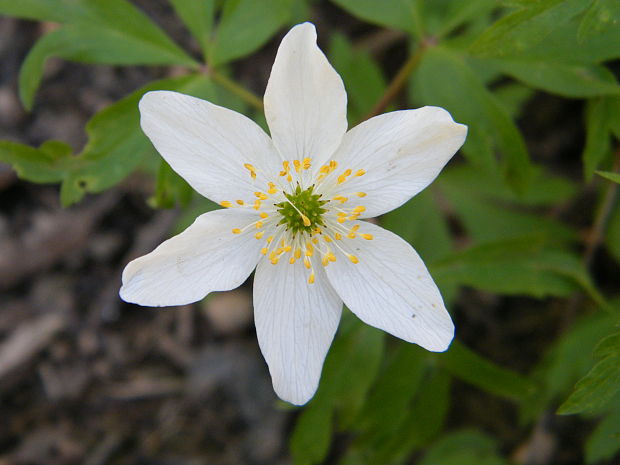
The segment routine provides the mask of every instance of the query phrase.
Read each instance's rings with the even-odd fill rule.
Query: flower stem
[[[261,99],[253,93],[213,68],[208,67],[204,67],[203,71],[217,83],[246,102],[258,110],[263,111],[263,103]]]
[[[396,75],[392,80],[381,98],[377,102],[369,113],[361,120],[364,121],[384,112],[387,107],[400,93],[406,84],[411,73],[413,72],[420,62],[425,50],[426,50],[431,43],[427,40],[423,40],[420,45],[399,70]]]
[[[618,189],[618,184],[613,182],[609,182],[593,224],[592,230],[586,241],[583,258],[586,266],[590,266],[596,251],[603,239],[605,228],[608,220],[611,214]],[[620,145],[616,148],[613,169],[614,173],[620,171]]]

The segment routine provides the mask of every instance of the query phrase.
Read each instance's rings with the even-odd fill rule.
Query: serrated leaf
[[[545,40],[548,35],[552,34],[555,29],[569,21],[586,8],[589,4],[583,0],[541,0],[533,2],[525,3],[527,6],[509,14],[498,21],[482,34],[471,48],[472,53],[488,57],[517,56],[524,55],[525,51]]]
[[[620,408],[616,408],[604,417],[589,436],[585,444],[585,448],[586,464],[590,465],[610,460],[620,452]]]
[[[194,37],[198,42],[202,50],[206,53],[209,41],[209,36],[212,30],[215,12],[215,8],[216,0],[170,0],[176,12],[181,18]]]
[[[61,202],[65,207],[78,201],[87,193],[101,192],[122,180],[141,162],[147,153],[153,153],[153,148],[140,129],[139,120],[138,101],[145,92],[160,89],[177,90],[204,97],[209,96],[213,91],[212,83],[203,75],[190,75],[182,77],[153,82],[98,113],[87,123],[88,142],[83,151],[71,159],[71,163],[67,168],[61,188]]]
[[[224,3],[221,20],[216,30],[208,56],[208,63],[212,66],[218,66],[249,54],[265,44],[287,21],[291,12],[291,0],[265,0],[258,2],[254,0],[229,0]]]
[[[595,171],[596,173],[606,179],[615,183],[620,183],[620,174],[618,173],[606,171]]]
[[[578,237],[575,231],[555,220],[541,214],[540,205],[552,205],[568,200],[575,191],[574,185],[564,179],[540,175],[530,185],[530,189],[521,196],[516,195],[504,185],[501,178],[486,175],[484,184],[480,182],[481,173],[471,167],[462,165],[444,171],[437,182],[437,187],[464,226],[467,233],[476,243],[507,239],[527,235],[534,231],[553,239],[556,244],[569,241],[576,241]]]
[[[46,60],[53,56],[78,62],[120,65],[133,64],[159,64],[166,65],[175,64],[195,67],[197,63],[177,46],[156,26],[135,7],[124,0],[79,0],[70,6],[58,0],[62,11],[66,10],[72,12],[62,19],[64,25],[41,38],[30,51],[20,70],[19,83],[22,102],[26,108],[31,109],[34,94],[39,86]]]
[[[421,19],[416,0],[383,0],[379,8],[375,0],[331,0],[336,4],[354,16],[365,21],[376,24],[409,32],[415,35],[421,32],[420,23]]]
[[[537,89],[568,98],[586,98],[598,96],[620,94],[620,88],[613,74],[604,66],[592,64],[576,64],[567,62],[530,60],[526,59],[520,60],[495,60],[494,64],[503,72]]]
[[[0,141],[0,161],[10,164],[17,174],[19,178],[32,182],[39,183],[56,183],[62,181],[65,171],[63,159],[68,157],[71,152],[71,147],[59,141],[49,141],[37,149],[24,144],[8,141]]]
[[[517,190],[524,191],[532,178],[533,172],[522,135],[503,107],[491,92],[487,90],[476,74],[462,57],[447,49],[440,47],[433,47],[425,53],[418,69],[412,79],[412,97],[425,104],[444,107],[454,116],[455,120],[468,125],[469,129],[467,140],[462,150],[470,161],[491,174],[497,171],[497,159],[494,152],[496,148],[502,155],[502,170],[509,184]]]
[[[536,385],[529,379],[515,372],[499,366],[470,350],[459,342],[455,340],[447,352],[437,356],[438,360],[451,375],[476,386],[486,391],[496,395],[519,401],[527,398],[533,394],[537,389]]]
[[[595,412],[605,407],[608,403],[620,390],[620,333],[605,337],[595,349],[594,356],[601,359],[593,367],[576,385],[574,391],[558,410],[558,414],[572,414],[586,412]]]
[[[533,236],[491,242],[471,247],[432,264],[430,269],[434,278],[441,284],[451,282],[501,294],[512,295],[524,294],[539,298],[551,295],[558,296],[565,296],[575,291],[580,287],[599,303],[603,299],[593,285],[579,258],[568,253],[543,247],[544,238]]]
[[[348,41],[346,37],[340,34],[334,34],[330,42],[329,53],[330,61],[343,79],[348,96],[348,117],[350,125],[354,125],[370,112],[373,107],[383,94],[386,87],[386,83],[379,66],[367,52],[355,50]]]

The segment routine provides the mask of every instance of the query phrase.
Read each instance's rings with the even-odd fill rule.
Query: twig
[[[420,62],[425,50],[432,44],[432,40],[424,40],[420,45],[404,64],[390,83],[383,95],[368,114],[362,119],[364,121],[384,112],[387,107],[400,93],[406,84],[407,80],[412,72],[413,72]]]
[[[247,103],[258,110],[263,111],[263,103],[261,99],[253,93],[235,82],[215,69],[204,65],[202,69],[204,73],[210,77],[216,82],[229,91],[239,97]]]

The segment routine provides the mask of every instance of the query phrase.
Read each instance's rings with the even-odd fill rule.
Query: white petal
[[[335,177],[348,168],[355,172],[361,169],[366,171],[365,175],[358,177],[352,176],[333,191],[333,195],[342,195],[351,198],[346,207],[363,205],[367,208],[362,218],[377,216],[397,208],[431,183],[464,142],[468,127],[454,122],[451,116],[446,110],[436,107],[424,107],[416,110],[395,111],[372,118],[355,127],[346,134],[334,157],[339,163],[338,170],[331,176]],[[360,198],[349,195],[355,192],[365,192],[368,197]]]
[[[316,30],[311,23],[303,23],[292,28],[282,41],[278,50],[264,96],[265,114],[273,140],[282,157],[289,160],[311,157],[315,167],[331,156],[340,143],[347,128],[346,111],[346,94],[342,80],[316,44]]]
[[[261,128],[248,118],[238,113],[203,100],[172,91],[153,91],[144,95],[140,102],[141,126],[155,147],[172,168],[188,182],[196,191],[216,202],[252,199],[254,191],[266,189],[266,180],[257,188],[244,164],[248,163],[272,176],[281,166],[280,158],[270,139]]]
[[[444,305],[440,293],[421,259],[411,246],[398,236],[378,226],[365,222],[354,222],[360,225],[359,232],[372,234],[374,238],[368,241],[359,237],[338,241],[345,251],[358,257],[360,263],[354,264],[340,253],[336,262],[330,263],[325,270],[332,285],[347,306],[365,323],[386,331],[406,341],[415,343],[430,351],[443,351],[447,349],[454,335],[454,326]]]
[[[306,403],[314,394],[317,389],[324,360],[335,334],[341,314],[342,302],[329,283],[320,264],[316,268],[316,279],[312,285],[307,282],[309,273],[300,260],[292,265],[287,261],[274,265],[265,259],[258,264],[254,281],[254,299],[255,321],[259,345],[270,371],[274,388],[279,397],[286,401],[299,405]]]
[[[256,265],[260,257],[260,245],[253,235],[257,229],[251,228],[241,234],[232,234],[232,228],[240,228],[252,222],[252,216],[232,210],[217,210],[200,215],[194,223],[181,233],[164,242],[152,252],[134,260],[127,265],[122,276],[123,285],[120,291],[120,297],[125,301],[147,306],[164,306],[188,304],[203,299],[209,292],[229,290],[237,287],[245,281]]]

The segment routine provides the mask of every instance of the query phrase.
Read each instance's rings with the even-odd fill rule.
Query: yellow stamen
[[[303,161],[303,168],[304,170],[308,170],[311,166],[311,158],[304,158]]]
[[[268,214],[264,212],[262,212],[258,215],[263,219],[264,219],[268,218]]]
[[[360,205],[361,206],[358,206],[353,209],[353,213],[360,213],[366,211],[366,209],[365,207]]]
[[[365,234],[360,234],[360,236],[367,240],[371,240],[373,239],[373,235],[364,233]]]
[[[301,257],[301,249],[299,248],[297,248],[294,253],[295,258],[298,259]]]
[[[250,163],[245,163],[243,166],[249,171],[252,178],[252,179],[256,179],[256,171],[253,165],[249,164]]]
[[[362,169],[361,169],[357,171],[354,176],[358,177],[360,176],[364,176],[362,175],[366,174],[366,171]]]
[[[306,249],[305,254],[307,257],[311,257],[313,255],[314,249],[313,245],[309,242],[306,245]]]
[[[347,220],[347,217],[345,216],[341,216],[337,218],[337,222],[342,224],[343,223]]]
[[[264,233],[264,231],[260,231],[255,234],[255,238],[257,239],[261,239],[263,237]]]
[[[354,232],[350,232],[347,236],[348,238],[353,239],[356,237],[356,233]]]
[[[307,269],[310,269],[311,267],[311,262],[309,258],[307,257],[305,257],[304,260],[304,264]]]
[[[242,200],[236,200],[236,203],[241,206],[245,205],[245,202]]]
[[[279,256],[277,256],[271,259],[270,260],[271,264],[275,265],[278,264],[279,260]]]
[[[337,183],[340,184],[344,183],[346,181],[347,177],[351,175],[352,171],[351,169],[346,169],[338,178]]]
[[[268,251],[269,250],[265,247],[263,247],[260,252],[261,252],[262,255],[266,255]]]
[[[354,225],[351,229],[350,231],[352,232],[356,232],[358,229],[359,231],[360,225]]]
[[[342,239],[342,235],[341,234],[336,232],[334,235],[334,237],[336,240],[340,240]]]
[[[273,240],[274,238],[273,236],[269,236],[266,240],[269,245]]]
[[[343,204],[347,202],[348,200],[348,198],[343,196],[338,195],[338,196],[333,197],[333,199],[331,200],[338,201]]]
[[[359,260],[355,255],[349,254],[348,257],[351,262],[355,264],[359,263]]]
[[[255,225],[256,228],[258,229],[262,228],[263,224],[261,221],[257,221]]]
[[[294,264],[296,260],[295,256],[291,256],[289,260],[290,265],[291,264]]]
[[[256,210],[259,210],[261,207],[261,201],[258,199],[257,199],[254,204],[253,208]]]
[[[326,235],[323,237],[326,243],[327,241],[328,243],[332,242],[332,241],[331,237],[330,237]]]
[[[367,194],[363,192],[357,192],[354,194],[361,198],[365,197]]]
[[[270,194],[273,194],[277,192],[277,190],[276,186],[273,182],[269,182],[268,184],[269,188],[267,192]]]
[[[240,234],[242,232],[241,229],[237,228],[233,228],[235,229],[232,229],[232,233],[235,234]]]
[[[232,204],[230,201],[224,201],[220,202],[220,204],[222,207],[229,208],[233,205]]]
[[[315,281],[315,276],[314,272],[312,272],[309,277],[308,279],[308,283],[311,284],[313,284]]]
[[[256,192],[254,193],[257,198],[261,200],[267,200],[268,198],[269,197],[265,194],[261,192]]]
[[[299,173],[301,169],[301,162],[298,160],[293,160],[293,162],[294,168],[297,173]]]

